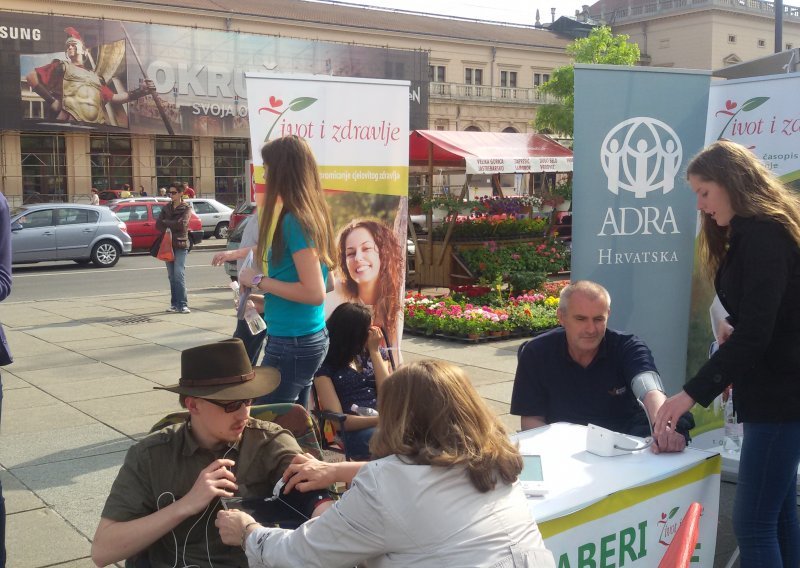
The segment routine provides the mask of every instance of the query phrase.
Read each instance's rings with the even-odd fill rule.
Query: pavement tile
[[[104,337],[91,339],[90,341],[84,340],[77,341],[73,340],[60,342],[59,345],[64,348],[74,351],[80,352],[86,349],[108,349],[143,344],[147,342],[139,338],[135,338],[123,333],[108,335],[108,331]]]
[[[483,385],[476,388],[482,398],[503,403],[510,405],[513,386],[513,378],[512,381],[501,382],[493,384]]]
[[[109,335],[109,330],[100,327],[76,322],[66,322],[46,325],[36,328],[29,328],[26,333],[37,338],[54,343],[59,343],[67,341],[81,340],[88,341],[105,337]]]
[[[17,373],[20,378],[29,383],[41,387],[45,387],[50,385],[55,382],[58,383],[66,381],[73,382],[100,378],[125,374],[127,372],[107,364],[91,360],[90,363],[72,366],[66,369],[60,368],[54,368],[42,369],[31,371],[21,371]]]
[[[180,354],[175,350],[150,343],[145,343],[112,349],[92,350],[84,351],[84,354],[98,361],[102,361],[109,365],[136,375],[143,371],[147,371],[171,369],[175,367],[175,360],[180,361]]]
[[[162,386],[172,385],[177,383],[180,376],[180,363],[177,361],[174,369],[158,371],[144,371],[137,373],[137,375],[152,382],[157,383]]]
[[[50,509],[38,509],[31,511],[21,512],[7,516],[6,539],[8,544],[7,551],[7,563],[10,568],[34,568],[86,558],[90,555],[90,541],[81,535],[60,516]]]
[[[506,413],[498,415],[498,417],[505,427],[508,433],[512,434],[520,430],[520,417]]]
[[[41,465],[14,469],[13,473],[23,483],[38,495],[51,508],[64,518],[84,535],[90,538],[94,535],[103,507],[117,473],[124,460],[127,449],[119,452]]]
[[[70,367],[95,362],[95,359],[64,349],[60,349],[59,351],[43,353],[36,355],[21,357],[14,354],[14,361],[8,368],[15,373],[19,374],[24,371]]]
[[[21,331],[6,330],[7,339],[13,355],[15,359],[20,357],[35,356],[50,352],[62,352],[62,348],[47,341],[45,341]]]
[[[95,419],[76,409],[64,403],[59,403],[56,405],[50,406],[26,408],[17,410],[4,410],[2,424],[3,446],[8,447],[13,443],[10,436],[20,434],[35,434],[40,436],[46,432],[50,432],[53,428],[53,424],[58,424],[59,429],[96,424]]]
[[[2,468],[0,471],[0,480],[2,484],[3,496],[5,500],[6,512],[8,515],[20,512],[42,508],[47,506],[34,492],[29,489],[16,477],[12,473]]]
[[[4,409],[10,412],[17,410],[24,410],[32,408],[40,408],[59,404],[59,400],[36,387],[30,386],[26,388],[15,389],[3,398],[3,405]]]
[[[100,421],[129,436],[139,436],[147,432],[162,417],[172,412],[180,410],[177,394],[161,390],[152,390],[148,392],[123,395],[101,399],[75,402],[74,406]]]
[[[6,391],[14,389],[29,387],[30,384],[4,369],[0,373],[0,380],[2,384],[3,391]]]
[[[516,370],[516,357],[512,355],[507,351],[495,347],[483,346],[479,348],[473,345],[469,346],[453,346],[449,343],[448,346],[437,349],[430,354],[439,359],[443,359],[459,365],[468,365],[513,374]]]
[[[203,330],[194,330],[190,333],[185,332],[176,336],[171,334],[163,337],[153,337],[151,340],[153,343],[179,351],[205,344],[213,343],[232,338],[233,327],[229,332],[225,333]],[[176,357],[177,366],[179,366],[179,357]]]
[[[40,432],[27,432],[15,434],[3,433],[3,443],[0,447],[0,463],[8,470],[36,465],[56,462],[121,451],[128,448],[132,441],[127,437],[102,424],[91,424],[51,429],[46,437]]]
[[[492,369],[488,369],[472,365],[471,366],[461,365],[462,369],[467,373],[472,383],[476,388],[483,385],[489,385],[506,382],[513,382],[515,374],[502,371],[497,371]]]
[[[106,377],[73,381],[67,381],[53,382],[41,388],[53,396],[65,402],[70,402],[97,399],[103,399],[114,396],[142,392],[150,392],[156,384],[148,380],[129,374],[125,374]]]

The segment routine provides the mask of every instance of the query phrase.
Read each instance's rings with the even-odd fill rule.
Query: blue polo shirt
[[[557,328],[541,335],[528,342],[520,351],[511,402],[511,414],[523,416],[543,416],[547,423],[560,421],[586,425],[592,423],[615,431],[630,433],[633,424],[642,423],[644,412],[636,401],[630,387],[632,378],[644,371],[657,371],[650,349],[636,336],[608,329],[595,358],[586,369],[581,366],[568,355],[566,335],[563,328]]]
[[[317,305],[303,304],[268,293],[265,294],[264,315],[268,335],[282,337],[299,337],[321,331],[325,326],[324,303]],[[287,213],[283,218],[279,228],[282,232],[283,244],[279,262],[273,262],[271,246],[268,252],[268,277],[287,282],[299,282],[299,276],[292,255],[301,250],[314,247],[314,243],[307,239],[299,223],[293,214]],[[323,281],[327,280],[328,266],[320,262]]]

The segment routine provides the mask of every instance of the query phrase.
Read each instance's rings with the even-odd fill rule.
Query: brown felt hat
[[[239,400],[257,398],[273,391],[280,384],[280,372],[274,367],[252,367],[243,343],[240,339],[229,339],[220,342],[204,345],[184,350],[181,354],[181,377],[178,384],[164,387],[153,387],[188,396],[221,400]]]

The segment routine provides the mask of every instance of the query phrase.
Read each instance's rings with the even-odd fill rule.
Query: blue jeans
[[[249,358],[252,366],[257,366],[263,342],[266,335],[266,330],[254,335],[251,333],[248,325],[245,320],[237,320],[237,326],[232,338],[237,338],[242,340]]]
[[[315,372],[318,370],[327,353],[329,341],[327,328],[318,332],[300,337],[283,337],[267,335],[262,366],[268,366],[278,368],[282,377],[280,383],[275,391],[256,400],[253,404],[290,403],[298,403],[308,408],[310,390]]]
[[[797,469],[800,462],[800,422],[774,423],[746,423],[740,459],[738,483],[733,512],[733,524],[740,551],[740,568],[797,568],[800,564],[800,527],[798,523],[796,497]]]
[[[188,305],[185,283],[185,266],[188,253],[188,249],[174,249],[175,261],[166,263],[171,294],[171,306],[179,309]]]
[[[342,432],[346,448],[347,457],[358,459],[369,459],[370,456],[369,443],[375,430],[372,426],[361,430],[345,431]]]

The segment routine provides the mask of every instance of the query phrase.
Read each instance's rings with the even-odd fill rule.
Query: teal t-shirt
[[[265,301],[264,318],[266,322],[268,335],[283,337],[297,337],[318,332],[325,327],[324,304],[316,305],[304,304],[292,301],[268,293],[264,295]],[[287,213],[283,218],[281,225],[283,240],[283,247],[279,262],[273,262],[271,246],[268,252],[268,277],[285,282],[299,282],[299,277],[292,255],[301,250],[314,247],[314,243],[307,239],[299,223],[293,214]],[[323,281],[327,281],[328,267],[321,262]]]

